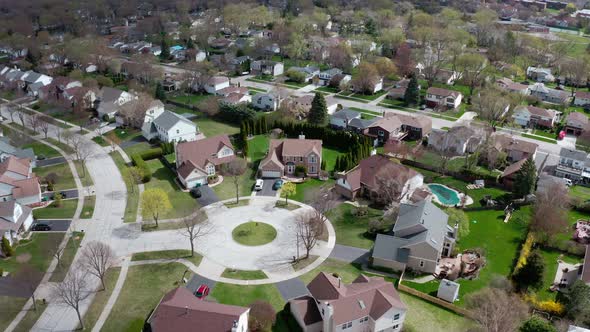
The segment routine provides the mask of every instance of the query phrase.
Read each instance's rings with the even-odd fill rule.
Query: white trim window
[[[210,175],[215,175],[215,166],[213,165],[209,165],[206,167],[207,175],[212,176]]]
[[[287,171],[289,174],[293,173],[295,169],[295,165],[290,164],[288,165],[287,166]]]
[[[311,155],[309,158],[309,162],[312,163],[316,163],[317,161],[317,159],[315,155]]]

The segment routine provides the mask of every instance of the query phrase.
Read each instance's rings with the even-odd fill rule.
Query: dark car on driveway
[[[61,191],[60,194],[62,198],[67,198],[67,193],[65,191]]]
[[[279,180],[281,179],[277,180],[276,180],[273,185],[272,189],[275,190],[275,191],[280,189],[280,187],[281,189],[284,183],[283,180]]]
[[[194,295],[198,298],[202,300],[209,294],[209,288],[207,285],[203,284],[202,283],[194,293]]]
[[[201,190],[198,188],[192,188],[190,191],[191,196],[195,198],[200,198],[202,195]]]
[[[31,227],[32,231],[50,231],[51,229],[52,228],[48,225],[43,223],[38,223],[36,224],[35,224]]]

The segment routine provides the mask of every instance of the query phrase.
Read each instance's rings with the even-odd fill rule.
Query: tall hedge
[[[142,157],[141,154],[134,154],[130,156],[133,164],[142,170],[143,177],[142,178],[142,182],[146,183],[150,181],[151,179],[151,172],[149,168]]]

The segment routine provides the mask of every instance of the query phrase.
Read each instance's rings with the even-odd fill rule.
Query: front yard
[[[67,200],[62,200],[60,207],[55,206],[54,202],[43,208],[37,208],[33,210],[33,217],[36,219],[69,219],[73,218],[75,213],[78,202],[78,199],[69,199]]]
[[[218,282],[215,286],[210,294],[219,303],[242,306],[248,306],[258,300],[262,300],[271,304],[278,313],[284,307],[285,302],[274,284],[270,284],[251,286],[247,286],[223,283]]]
[[[38,176],[43,179],[49,177],[55,179],[54,191],[58,191],[76,188],[76,184],[74,180],[73,176],[67,163],[58,164],[44,167],[37,167],[32,170]]]
[[[30,241],[22,241],[21,244],[15,246],[15,255],[11,257],[3,259],[0,259],[0,269],[6,272],[13,272],[17,270],[20,264],[16,259],[20,257],[24,258],[29,257],[28,263],[40,272],[45,272],[49,266],[53,257],[51,251],[58,246],[64,237],[64,233],[34,233],[32,236]]]
[[[367,208],[367,215],[363,216],[356,216],[353,214],[357,208],[350,204],[343,203],[328,212],[327,215],[335,230],[336,236],[336,243],[344,245],[368,249],[372,248],[374,243],[374,239],[366,235],[367,233],[369,222],[380,218],[383,216],[383,211],[371,208]]]
[[[152,178],[149,182],[145,184],[145,189],[159,188],[166,192],[172,205],[172,209],[160,217],[163,219],[177,218],[189,215],[190,214],[200,207],[196,200],[190,196],[190,194],[181,190],[175,181],[176,175],[158,159],[145,161],[152,174]],[[151,219],[152,216],[144,215],[144,219]]]
[[[334,186],[335,180],[330,178],[330,179],[324,181],[314,178],[307,178],[304,182],[296,184],[296,194],[288,198],[301,202],[306,202],[310,199],[312,199],[311,195],[316,191],[325,186],[331,188]]]
[[[224,177],[223,182],[219,184],[212,188],[220,200],[223,200],[236,197],[236,191],[234,183],[232,177]],[[239,196],[250,196],[255,182],[255,170],[248,167],[243,175],[239,176]]]

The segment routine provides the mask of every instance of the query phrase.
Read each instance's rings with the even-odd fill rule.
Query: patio
[[[590,243],[590,221],[580,219],[576,221],[575,228],[575,232],[573,237],[575,241],[580,242],[578,243],[586,244]]]
[[[434,274],[437,279],[445,279],[453,281],[459,278],[470,279],[476,278],[480,269],[485,265],[485,259],[478,252],[470,250],[466,250],[462,254],[458,254],[456,258],[441,258],[436,268]]]

